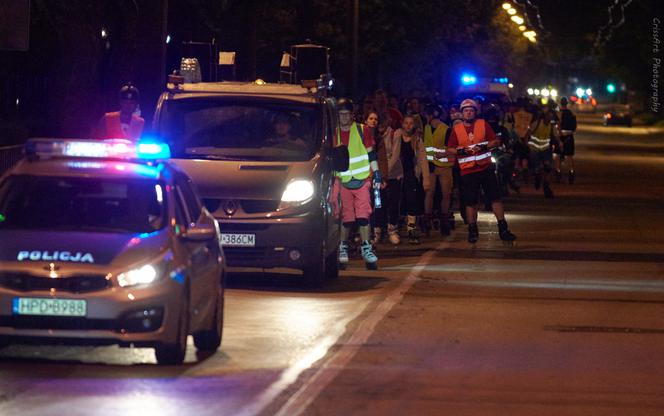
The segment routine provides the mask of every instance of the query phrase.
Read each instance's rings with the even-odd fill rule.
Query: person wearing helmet
[[[503,145],[493,151],[493,157],[495,160],[497,177],[499,185],[501,191],[501,195],[507,195],[509,192],[508,187],[517,192],[520,190],[518,185],[514,182],[513,178],[514,164],[512,158],[512,150],[514,142],[510,133],[506,127],[501,124],[502,114],[502,110],[495,104],[490,104],[483,113],[484,118],[487,122]]]
[[[557,124],[557,115],[547,106],[542,106],[542,110],[538,112],[532,133],[529,138],[528,145],[530,149],[529,158],[529,168],[535,175],[534,185],[536,190],[542,187],[545,198],[553,198],[554,195],[550,187],[549,180],[552,162],[552,143],[554,143],[554,128]]]
[[[574,133],[577,126],[576,117],[571,110],[567,109],[568,101],[566,97],[560,98],[560,109],[559,118],[560,122],[558,126],[559,140],[558,144],[554,150],[555,154],[556,178],[559,183],[562,177],[561,170],[561,163],[563,159],[567,160],[569,168],[568,177],[568,181],[570,185],[574,183],[575,176],[574,163],[575,146],[574,141]]]
[[[97,129],[97,139],[112,139],[117,138],[133,140],[138,140],[142,133],[144,125],[144,119],[137,115],[139,100],[139,92],[137,88],[130,83],[126,83],[119,91],[119,102],[120,110],[115,112],[108,112],[100,119]]]
[[[432,221],[434,200],[436,189],[436,183],[440,185],[441,197],[439,213],[440,217],[440,232],[444,237],[450,234],[451,224],[454,220],[452,215],[451,219],[449,213],[453,183],[453,175],[452,171],[455,161],[454,157],[448,153],[445,144],[445,139],[449,130],[448,125],[441,121],[443,110],[439,105],[430,104],[425,107],[424,113],[427,123],[424,128],[424,142],[432,186],[427,191],[425,195],[425,224],[428,230]]]
[[[532,130],[532,125],[534,118],[533,114],[529,111],[529,100],[525,97],[519,97],[517,100],[517,109],[512,115],[512,135],[514,142],[513,148],[515,159],[515,167],[521,174],[523,181],[527,183],[529,178],[528,166],[529,156],[529,148],[527,144]]]
[[[459,123],[454,126],[448,142],[448,151],[456,155],[461,175],[460,180],[461,190],[466,206],[466,217],[468,224],[468,242],[475,244],[479,238],[479,233],[477,223],[477,205],[479,201],[479,190],[483,190],[486,197],[491,203],[492,210],[498,221],[499,237],[505,241],[513,241],[517,238],[509,229],[506,221],[495,171],[492,167],[491,156],[491,148],[501,144],[490,125],[484,120],[477,118],[480,106],[473,100],[467,99],[462,102],[460,107],[463,115],[463,123]]]
[[[336,185],[341,199],[341,241],[339,249],[339,259],[340,267],[344,268],[349,260],[348,250],[349,246],[348,240],[353,226],[357,225],[361,239],[360,251],[367,268],[373,270],[377,269],[377,257],[374,252],[370,239],[370,229],[369,220],[372,212],[371,201],[372,181],[374,189],[380,189],[382,181],[381,175],[378,165],[375,140],[371,128],[353,121],[353,103],[350,99],[341,98],[338,103],[339,128],[337,132],[336,146],[347,146],[349,155],[349,166],[347,171],[337,173]]]

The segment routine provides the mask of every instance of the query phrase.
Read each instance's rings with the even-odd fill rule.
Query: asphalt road
[[[273,415],[493,415],[664,415],[664,132],[640,128],[603,128],[594,116],[582,117],[577,139],[577,183],[552,185],[557,198],[548,201],[530,186],[506,200],[509,224],[519,238],[514,245],[505,245],[498,239],[495,219],[487,213],[480,214],[480,241],[473,247],[466,242],[465,227],[457,220],[457,230],[448,239],[427,238],[421,246],[380,247],[380,271],[366,271],[358,260],[336,281],[315,292],[301,288],[296,276],[274,273],[233,274],[226,297],[226,318],[222,348],[212,356],[197,356],[192,344],[184,366],[170,367],[155,366],[152,351],[139,349],[11,346],[0,351],[0,416],[9,415]]]

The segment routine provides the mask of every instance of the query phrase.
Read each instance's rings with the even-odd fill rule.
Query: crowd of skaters
[[[340,122],[338,143],[349,146],[349,170],[340,174],[331,196],[332,202],[341,219],[342,227],[339,261],[342,268],[349,260],[349,251],[357,244],[368,269],[377,268],[376,244],[400,245],[405,236],[409,244],[420,244],[420,236],[438,233],[443,237],[450,235],[456,224],[454,212],[458,212],[467,226],[469,243],[478,242],[477,211],[482,205],[493,212],[497,220],[499,236],[503,241],[514,241],[516,237],[508,227],[501,197],[510,192],[519,192],[521,186],[532,183],[547,198],[554,198],[550,183],[553,172],[558,182],[562,179],[561,165],[564,161],[570,167],[567,175],[570,185],[574,182],[574,132],[577,122],[564,97],[558,102],[534,103],[524,96],[511,103],[488,103],[478,97],[450,103],[419,97],[410,97],[404,100],[381,89],[356,104],[342,97],[338,103]]]

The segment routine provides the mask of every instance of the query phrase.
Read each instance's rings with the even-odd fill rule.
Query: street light
[[[531,88],[529,88],[528,87],[527,92],[529,95],[533,95],[534,94],[534,90]]]
[[[507,13],[510,15],[515,15],[517,13],[516,9],[512,8],[511,8],[507,10]]]
[[[558,95],[558,91],[555,89],[551,89],[550,93],[551,97],[556,98]]]
[[[505,10],[507,10],[513,7],[512,6],[511,4],[506,2],[507,3],[503,3],[502,8]]]
[[[526,26],[522,25],[520,25],[519,28],[520,31],[523,32],[526,30]]]
[[[607,92],[611,93],[615,93],[616,89],[615,85],[611,83],[608,83],[606,87]]]
[[[580,87],[576,89],[576,94],[578,97],[582,97],[584,94],[584,89]]]
[[[592,90],[589,88],[585,90],[586,95],[591,96],[592,94]]]
[[[523,34],[524,36],[529,37],[535,37],[537,35],[535,31],[529,30],[531,31],[525,31]]]
[[[515,15],[511,17],[511,20],[516,23],[516,24],[521,25],[524,23],[524,19],[522,17]]]

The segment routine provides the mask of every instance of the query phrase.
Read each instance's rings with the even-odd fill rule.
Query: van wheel
[[[223,311],[224,303],[223,290],[220,285],[218,289],[218,296],[215,308],[213,320],[211,328],[194,333],[193,337],[196,348],[201,351],[208,351],[213,352],[217,350],[221,344],[223,329]]]
[[[327,259],[325,255],[325,242],[322,242],[320,246],[320,253],[317,257],[314,262],[307,266],[303,268],[303,277],[306,285],[312,287],[316,288],[322,286],[324,280],[326,276],[327,266]]]
[[[183,363],[186,353],[188,334],[189,336],[189,294],[186,290],[183,304],[181,308],[178,323],[178,332],[174,343],[167,343],[155,347],[155,357],[159,365],[178,365]]]
[[[325,268],[325,278],[329,280],[336,280],[339,276],[339,265],[338,261],[339,247],[337,246],[335,250],[327,256]]]

